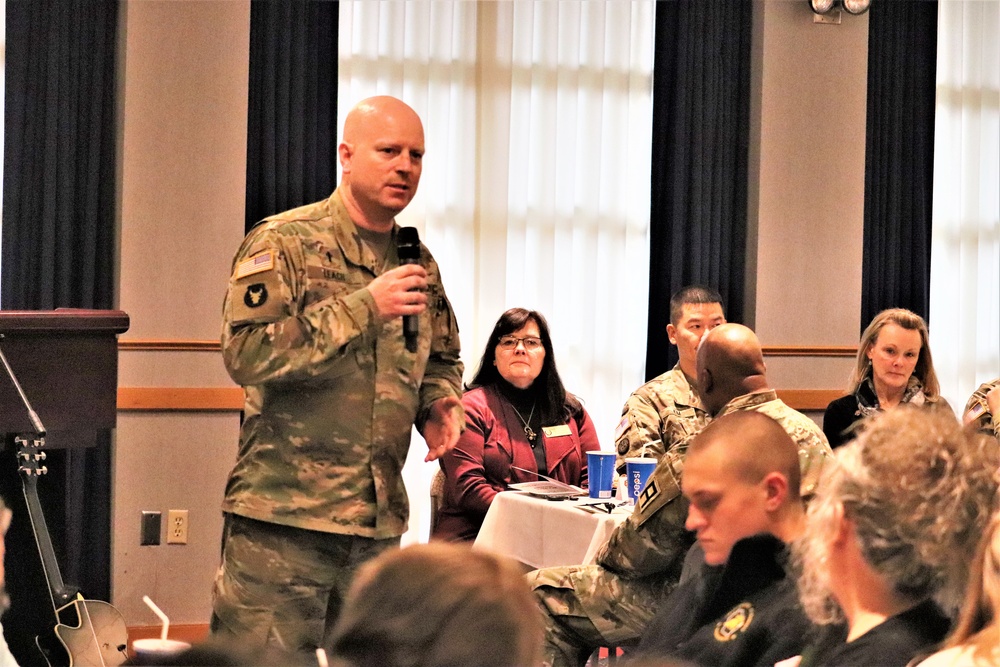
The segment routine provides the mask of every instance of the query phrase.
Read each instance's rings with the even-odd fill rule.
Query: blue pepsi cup
[[[600,499],[610,499],[614,496],[613,481],[615,469],[616,456],[615,452],[599,451],[587,451],[588,465],[589,497]]]
[[[650,475],[655,468],[657,463],[657,459],[651,458],[626,458],[626,473],[629,503],[635,504]]]

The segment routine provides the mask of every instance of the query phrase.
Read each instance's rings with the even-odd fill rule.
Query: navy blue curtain
[[[937,27],[937,1],[888,2],[875,0],[870,9],[862,292],[861,330],[865,328],[879,311],[892,307],[907,308],[928,319],[929,300]]]
[[[665,328],[669,322],[669,295],[687,284],[703,284],[720,290],[729,321],[739,321],[743,318],[746,241],[747,174],[749,126],[752,3],[727,0],[674,0],[656,3],[650,239],[650,285],[646,378],[651,378],[671,368],[677,361],[676,349],[667,340]]]
[[[47,310],[59,307],[112,308],[114,296],[115,256],[115,69],[119,3],[115,0],[34,0],[6,3],[6,73],[2,248],[0,302],[5,309]],[[104,433],[94,447],[50,451],[46,462],[49,474],[39,480],[39,493],[64,578],[92,599],[110,599],[110,438]],[[34,644],[34,635],[53,626],[54,618],[21,491],[13,453],[8,445],[0,455],[0,491],[16,514],[7,539],[7,586],[13,606],[2,622],[10,648],[21,665],[45,665]]]
[[[247,156],[246,225],[247,230],[263,217],[324,198],[336,187],[337,145],[337,73],[339,3],[310,0],[267,2],[258,0],[251,4],[250,59]]]

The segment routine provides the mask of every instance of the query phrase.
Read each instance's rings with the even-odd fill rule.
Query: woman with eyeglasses
[[[542,475],[568,484],[581,485],[587,481],[586,452],[600,447],[593,423],[578,399],[566,391],[557,372],[548,326],[541,313],[513,307],[499,318],[490,336],[478,369],[463,398],[467,424],[458,445],[440,460],[445,474],[444,493],[432,537],[456,541],[475,540],[493,497],[512,483],[539,481]]]

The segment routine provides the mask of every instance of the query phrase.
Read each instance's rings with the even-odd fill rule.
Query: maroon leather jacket
[[[532,471],[537,471],[535,456],[525,435],[520,421],[510,403],[493,387],[480,387],[465,393],[463,397],[467,426],[456,447],[440,459],[446,477],[443,500],[432,537],[450,540],[475,540],[493,497],[512,483],[538,481],[537,475],[513,469],[512,465]],[[586,411],[582,410],[577,417],[568,419],[569,435],[547,436],[544,428],[538,437],[544,440],[548,472],[540,471],[557,480],[579,486],[587,481],[586,452],[600,449],[594,425]]]

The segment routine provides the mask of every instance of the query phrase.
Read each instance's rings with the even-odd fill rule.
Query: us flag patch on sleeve
[[[621,420],[617,426],[615,432],[615,440],[621,437],[624,432],[629,426],[629,416],[626,414]]]
[[[239,263],[236,269],[235,278],[240,279],[258,273],[274,269],[274,255],[272,251],[265,251],[247,259]]]

